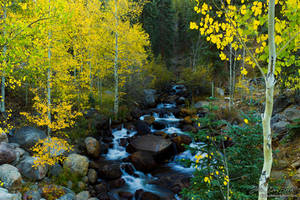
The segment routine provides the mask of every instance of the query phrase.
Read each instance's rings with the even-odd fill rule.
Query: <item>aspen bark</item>
[[[51,124],[51,29],[49,29],[48,34],[49,45],[48,46],[48,61],[47,78],[47,103],[48,109],[47,111],[48,119],[50,123],[47,128],[48,130],[48,134],[50,137],[51,129],[49,125]],[[50,19],[51,9],[51,0],[49,0],[49,17]],[[48,25],[51,26],[51,25],[52,24]]]
[[[275,6],[275,0],[269,0],[268,27],[268,33],[269,39],[268,37],[269,47],[269,54],[268,73],[265,79],[266,87],[266,96],[265,109],[264,113],[262,117],[263,131],[263,139],[264,163],[262,171],[259,182],[259,195],[258,200],[267,200],[268,194],[268,187],[273,160],[272,155],[272,143],[271,124],[271,120],[273,108],[273,103],[275,80],[274,74],[276,61],[275,37],[274,28]]]
[[[115,16],[116,20],[115,41],[115,52],[114,69],[114,77],[115,83],[114,100],[114,111],[115,117],[116,117],[118,113],[119,99],[119,85],[118,68],[118,29],[117,31],[118,25],[118,15],[117,4],[117,0],[115,0]]]
[[[3,65],[1,80],[1,96],[0,101],[1,99],[0,106],[0,112],[4,113],[6,111],[5,106],[5,80],[6,82],[5,77],[5,68],[4,70],[5,65]],[[3,15],[4,21],[4,28],[3,33],[4,39],[6,35],[6,31],[5,29],[6,25],[5,23],[7,15],[7,11],[6,6],[5,4],[3,8],[4,10],[4,15],[3,13],[4,17]],[[3,56],[4,58],[3,63],[6,64],[6,55],[7,47],[8,46],[4,45],[3,50]]]

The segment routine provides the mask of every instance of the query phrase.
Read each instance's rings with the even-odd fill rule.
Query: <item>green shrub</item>
[[[211,112],[206,117],[198,119],[201,127],[205,127],[195,134],[191,134],[195,141],[200,141],[206,144],[191,149],[195,156],[196,161],[189,161],[187,162],[196,168],[190,187],[183,190],[182,194],[185,198],[193,200],[222,199],[229,199],[244,200],[257,199],[257,188],[263,162],[262,143],[262,130],[260,118],[255,113],[243,114],[243,118],[247,120],[240,125],[233,125],[226,121],[222,120],[217,120],[217,116],[213,111],[219,108],[210,103],[207,107]],[[228,128],[220,130],[220,127],[226,125]]]
[[[78,182],[82,180],[83,177],[80,175],[76,173],[71,172],[70,169],[64,168],[63,169],[61,173],[60,173],[56,176],[52,176],[51,178],[52,182],[56,185],[60,185],[63,186],[68,187],[68,182],[71,181],[72,183],[72,188],[69,189],[71,189],[76,193],[80,192],[81,190],[78,186]]]
[[[193,96],[210,95],[211,93],[211,80],[209,71],[204,67],[203,66],[199,66],[194,70],[191,68],[185,68],[182,70],[180,79],[181,79],[183,83],[187,88],[187,89],[193,93]]]
[[[150,87],[155,88],[159,90],[163,90],[167,88],[170,84],[172,84],[171,82],[175,80],[175,77],[173,73],[167,69],[166,65],[161,62],[155,60],[145,66],[145,76],[150,76],[151,78],[151,80]]]

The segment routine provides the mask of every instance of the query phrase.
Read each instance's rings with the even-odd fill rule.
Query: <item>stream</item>
[[[115,162],[121,162],[120,166],[122,174],[121,178],[125,183],[120,187],[110,190],[110,195],[117,199],[131,199],[135,200],[144,199],[150,200],[159,198],[154,198],[153,195],[157,196],[161,199],[180,200],[179,192],[182,188],[182,182],[189,183],[189,177],[191,177],[195,169],[191,167],[189,168],[185,167],[179,163],[179,159],[185,159],[196,160],[189,150],[177,153],[176,146],[174,155],[164,162],[159,164],[158,167],[150,172],[144,172],[137,170],[132,162],[129,162],[127,158],[131,155],[126,149],[128,148],[128,142],[125,146],[123,141],[127,141],[139,135],[136,130],[129,130],[123,127],[112,130],[113,139],[112,144],[108,150],[107,154],[104,155],[105,160]],[[161,103],[156,106],[155,111],[149,114],[141,116],[140,119],[142,122],[146,118],[152,117],[154,120],[150,128],[150,135],[155,135],[157,132],[167,134],[171,137],[176,132],[176,136],[187,135],[179,128],[180,123],[183,119],[176,118],[172,112],[168,112],[173,108],[176,108],[176,103]],[[155,129],[154,123],[159,123],[160,125],[159,129]],[[152,193],[148,197],[142,194],[146,192]],[[179,92],[173,86],[175,94]],[[193,141],[190,146],[196,145]],[[131,193],[133,197],[129,197]],[[129,167],[132,170],[128,170]]]

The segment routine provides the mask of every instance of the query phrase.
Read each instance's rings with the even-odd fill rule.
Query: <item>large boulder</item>
[[[149,134],[151,131],[147,122],[140,120],[139,120],[135,122],[135,126],[138,133],[138,134],[142,135]]]
[[[147,122],[148,125],[150,125],[155,121],[155,117],[153,116],[145,116],[143,120],[146,122]]]
[[[161,200],[161,198],[157,195],[153,193],[145,191],[141,189],[140,189],[136,191],[135,194],[135,199],[138,200]]]
[[[22,195],[20,193],[14,194],[9,193],[8,190],[0,187],[0,200],[20,200],[22,199]]]
[[[190,145],[188,144],[192,143],[192,138],[186,135],[180,135],[175,137],[174,137],[171,139],[176,145],[177,150],[180,152],[186,151],[185,150],[185,146],[183,145]]]
[[[77,173],[83,176],[86,176],[88,171],[89,162],[88,157],[77,154],[73,153],[75,154],[70,154],[66,159],[64,163],[64,168],[70,169],[72,172]]]
[[[133,138],[129,140],[129,143],[126,149],[128,152],[143,151],[151,153],[157,161],[161,161],[169,158],[175,154],[175,149],[173,144],[170,139],[165,139],[164,137],[155,135],[143,135],[145,136],[140,136]]]
[[[292,106],[294,107],[290,107],[284,110],[283,115],[288,119],[286,120],[293,121],[297,119],[300,119],[300,107]]]
[[[27,150],[31,150],[29,149],[34,146],[40,139],[43,139],[47,137],[44,131],[41,130],[33,127],[22,127],[21,129],[17,130],[15,134],[11,137],[9,139],[10,142],[16,143],[20,144],[21,147]]]
[[[13,146],[9,144],[4,142],[1,142],[0,145],[0,165],[3,164],[7,164],[11,163],[17,159],[17,155],[15,149],[15,148],[11,147]]]
[[[22,177],[17,168],[11,165],[7,164],[4,164],[0,166],[0,180],[4,183],[4,187],[8,189],[13,188],[14,188],[21,185]]]
[[[95,138],[91,137],[87,137],[84,142],[85,142],[85,146],[88,154],[89,155],[94,158],[100,157],[99,156],[101,152],[100,143]]]
[[[145,98],[144,100],[145,106],[154,106],[156,101],[156,90],[152,89],[145,89],[144,92]]]
[[[278,122],[277,122],[273,124],[272,123],[272,127],[271,125],[273,131],[278,134],[280,134],[284,133],[288,131],[288,127],[287,126],[291,123],[284,121],[280,121]]]
[[[166,124],[160,121],[154,121],[152,125],[153,128],[157,130],[161,130],[166,128]]]
[[[42,180],[46,175],[48,171],[48,167],[45,165],[46,166],[42,166],[32,167],[34,166],[34,162],[36,158],[35,158],[28,156],[24,156],[26,157],[22,160],[20,162],[16,167],[17,167],[22,175],[22,176],[34,181],[38,180]]]
[[[157,166],[157,164],[153,157],[153,154],[148,152],[143,151],[139,151],[132,154],[127,158],[134,166],[137,170],[142,171],[147,173],[153,171]]]
[[[100,163],[99,162],[97,167],[98,175],[100,178],[109,179],[107,180],[117,179],[121,177],[122,175],[120,164],[119,162],[111,161],[104,161]]]
[[[281,112],[290,105],[292,104],[292,102],[291,98],[284,94],[283,95],[279,95],[281,96],[275,98],[274,100],[273,109],[273,114],[275,114]]]
[[[185,188],[189,187],[190,184],[191,174],[187,174],[176,171],[171,170],[169,169],[164,170],[166,171],[162,170],[163,171],[158,170],[158,173],[154,172],[153,175],[158,178],[154,180],[149,183],[152,184],[160,186],[162,188],[168,189],[169,190],[176,194],[180,193],[181,190]]]

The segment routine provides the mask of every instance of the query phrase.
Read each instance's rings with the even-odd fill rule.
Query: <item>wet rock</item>
[[[135,170],[131,163],[126,163],[121,166],[121,167],[124,171],[130,175],[133,175],[135,172]]]
[[[174,142],[176,145],[176,147],[179,152],[181,152],[185,151],[185,149],[184,145],[188,145],[192,143],[192,141],[191,137],[190,137],[186,135],[181,135],[177,136],[171,139],[173,143]]]
[[[110,188],[119,188],[125,185],[126,182],[125,181],[123,178],[120,178],[115,180],[109,181]]]
[[[66,159],[64,163],[64,168],[70,169],[71,171],[79,174],[83,176],[87,175],[89,163],[89,161],[87,157],[77,154],[70,154]]]
[[[148,125],[150,125],[155,121],[155,117],[153,116],[146,116],[145,115],[144,120]]]
[[[165,128],[166,128],[166,126],[163,122],[155,121],[155,123],[154,121],[152,125],[153,127],[153,128],[157,130],[161,130]]]
[[[131,113],[130,113],[133,119],[139,119],[143,114],[143,113],[140,109],[136,108],[132,110]]]
[[[157,167],[157,164],[153,157],[153,154],[148,152],[142,151],[138,151],[129,156],[129,159],[137,170],[145,172],[149,172],[153,170]]]
[[[21,144],[19,145],[26,150],[30,150],[30,148],[34,146],[40,139],[44,139],[47,137],[44,131],[41,130],[33,127],[22,127],[21,129],[17,130],[15,134],[11,137],[9,138],[9,142]]]
[[[193,122],[191,117],[190,116],[186,116],[184,119],[184,123],[188,124],[192,124]]]
[[[100,163],[98,163],[98,167],[97,170],[98,172],[98,176],[102,178],[111,180],[113,179],[117,179],[121,177],[122,175],[121,169],[120,168],[120,164],[119,162],[109,161],[104,161]]]
[[[88,154],[89,155],[94,158],[100,157],[99,156],[101,152],[99,140],[98,142],[95,138],[91,137],[87,137],[84,142],[85,142],[85,146]]]
[[[136,121],[135,126],[138,133],[138,134],[142,135],[149,134],[151,131],[148,124],[147,123],[147,122],[141,120],[137,120],[139,121]]]
[[[170,95],[172,96],[168,96],[161,98],[161,101],[166,103],[170,103],[171,104],[176,102],[176,100],[180,97],[177,95]]]
[[[4,164],[0,166],[0,180],[4,183],[4,187],[8,189],[13,188],[15,188],[21,185],[22,179],[21,175],[16,167],[13,166],[8,164]]]
[[[88,182],[92,184],[95,184],[97,180],[97,173],[95,169],[89,169],[88,172]]]
[[[104,182],[103,181],[99,183],[100,184],[95,185],[94,190],[95,188],[96,193],[101,194],[99,193],[104,193],[108,192],[108,185]]]
[[[150,184],[153,184],[161,186],[163,188],[169,189],[171,191],[176,194],[177,194],[184,188],[185,188],[189,187],[191,175],[186,174],[178,172],[178,171],[167,170],[167,171],[156,173],[154,173],[155,177],[157,177],[159,178],[155,180],[150,182]]]
[[[170,136],[166,133],[162,131],[158,131],[154,133],[153,134],[153,135],[160,136],[164,138],[164,139],[168,139],[169,137]]]
[[[122,192],[122,191],[118,193],[119,197],[123,199],[130,200],[133,198],[133,194],[129,192]]]
[[[163,159],[167,159],[176,153],[173,145],[170,139],[164,139],[163,137],[154,135],[145,135],[143,136],[139,136],[132,139],[130,139],[129,144],[126,149],[130,152],[139,151],[145,151],[153,154],[155,158],[165,160]]]
[[[183,132],[191,132],[196,133],[197,131],[197,129],[193,126],[189,124],[183,124],[185,125],[180,125],[180,129],[181,128]]]
[[[128,143],[128,139],[126,138],[120,138],[119,143],[120,146],[126,147],[127,143]]]
[[[153,193],[144,191],[145,190],[139,189],[141,190],[137,190],[135,193],[135,199],[138,200],[161,200],[161,198],[157,195]]]
[[[33,167],[35,158],[28,156],[27,156],[16,166],[19,170],[19,171],[22,175],[23,176],[31,180],[35,180],[34,181],[38,180],[42,180],[46,175],[48,171],[48,167],[47,166],[43,166]]]
[[[16,148],[13,148],[10,144],[3,142],[1,142],[0,145],[0,165],[3,164],[7,164],[11,163],[17,159],[17,155],[15,149]]]
[[[176,101],[176,105],[181,105],[185,104],[186,99],[183,97],[179,97]]]
[[[97,195],[97,198],[100,200],[111,200],[107,192],[108,192],[108,187],[106,183],[104,182],[102,182],[98,184],[94,187]]]

